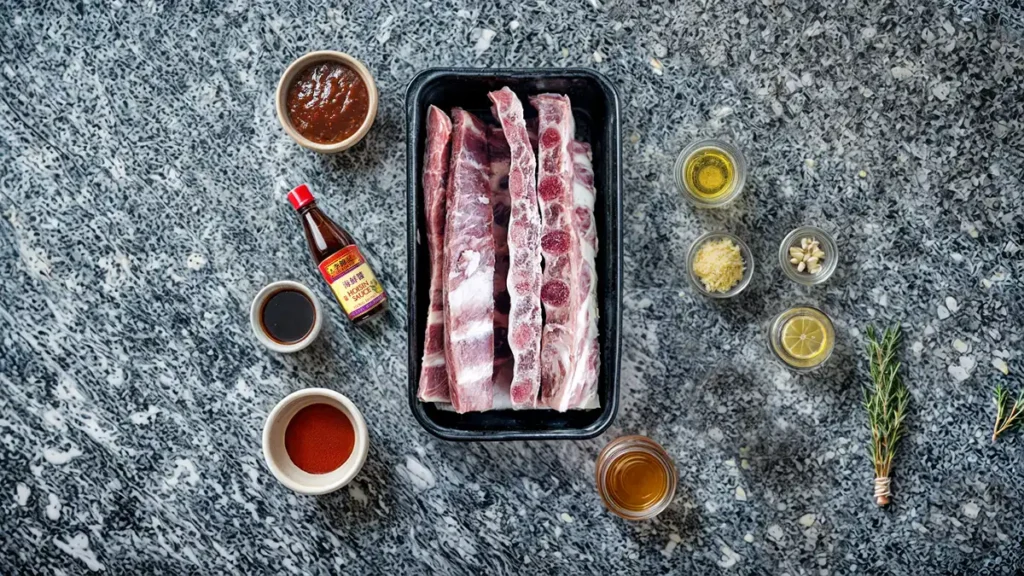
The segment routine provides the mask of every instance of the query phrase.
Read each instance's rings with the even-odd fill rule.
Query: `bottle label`
[[[322,275],[331,287],[337,299],[348,316],[350,320],[355,320],[373,309],[387,298],[384,290],[355,244],[340,250],[323,261],[318,265]]]

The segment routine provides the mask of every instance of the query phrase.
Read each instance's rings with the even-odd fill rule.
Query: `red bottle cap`
[[[289,201],[295,210],[298,210],[307,205],[314,202],[314,198],[306,184],[301,184],[291,191],[290,191],[287,197]]]

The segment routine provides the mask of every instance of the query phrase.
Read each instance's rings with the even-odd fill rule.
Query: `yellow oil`
[[[620,507],[633,512],[641,512],[660,502],[666,496],[669,486],[669,476],[663,464],[653,455],[643,451],[626,452],[619,456],[608,466],[605,478],[607,497]]]
[[[687,187],[696,196],[706,199],[713,199],[728,193],[732,188],[735,178],[735,169],[733,160],[725,151],[715,148],[703,148],[696,151],[687,158],[684,167],[684,180]]]

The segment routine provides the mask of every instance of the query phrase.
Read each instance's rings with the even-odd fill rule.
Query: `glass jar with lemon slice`
[[[797,371],[810,371],[822,365],[831,355],[835,344],[835,331],[831,319],[821,311],[812,307],[802,306],[788,309],[775,318],[770,329],[770,347],[777,357],[789,367]]]

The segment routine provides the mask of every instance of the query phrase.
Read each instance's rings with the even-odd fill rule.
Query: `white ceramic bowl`
[[[320,388],[310,388],[297,391],[287,396],[277,404],[267,417],[262,436],[262,449],[267,466],[280,483],[297,493],[309,495],[321,495],[335,491],[349,484],[361,470],[367,457],[369,444],[368,427],[359,409],[345,396],[331,390]],[[352,453],[346,462],[336,470],[323,474],[310,474],[297,467],[290,458],[285,447],[285,433],[289,423],[298,411],[310,405],[319,403],[328,404],[342,411],[352,423],[355,433],[355,442]]]
[[[378,91],[373,77],[368,68],[359,60],[345,53],[334,51],[315,51],[298,58],[284,71],[277,88],[275,98],[275,106],[279,120],[283,128],[297,143],[306,148],[320,153],[333,154],[346,150],[361,141],[373,125],[378,109]],[[353,69],[361,78],[367,87],[369,100],[367,115],[360,127],[353,135],[339,142],[327,144],[315,142],[301,135],[293,126],[288,113],[287,104],[287,95],[293,79],[308,66],[319,62],[339,62]]]
[[[318,336],[321,330],[324,316],[322,308],[318,300],[311,290],[303,284],[293,281],[277,281],[266,286],[258,292],[252,302],[250,309],[250,322],[252,330],[258,341],[271,350],[282,353],[290,353],[299,351],[310,345]],[[314,324],[309,333],[302,339],[296,342],[288,344],[275,341],[265,331],[260,318],[263,305],[270,296],[284,289],[295,290],[301,292],[313,303],[315,315]]]

